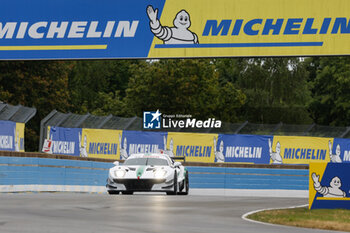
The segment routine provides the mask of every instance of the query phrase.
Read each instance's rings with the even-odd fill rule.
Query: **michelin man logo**
[[[88,157],[87,148],[87,137],[85,134],[84,137],[83,146],[81,143],[82,136],[79,132],[79,141],[80,157]]]
[[[330,140],[329,142],[329,147],[330,161],[333,163],[342,163],[342,161],[340,157],[341,151],[339,143],[336,147],[336,151],[335,154],[332,154],[332,148],[333,146]]]
[[[157,19],[158,13],[158,9],[154,10],[152,6],[147,6],[147,13],[150,20],[150,27],[152,32],[158,39],[162,40],[164,44],[197,44],[199,43],[197,35],[188,29],[191,25],[190,16],[186,10],[182,10],[177,13],[173,22],[174,27],[162,26],[158,18]]]
[[[158,109],[156,112],[143,112],[143,128],[146,129],[160,129],[161,127],[161,114]]]
[[[164,135],[163,139],[164,145],[164,153],[170,156],[170,157],[174,157],[173,149],[174,147],[174,143],[172,138],[170,139],[169,148],[168,150],[167,145],[167,139]]]
[[[122,136],[123,135],[119,134],[119,138],[120,154],[120,159],[122,160],[126,160],[129,156],[127,150],[127,139],[128,138],[124,137],[123,145],[122,142]]]
[[[281,153],[281,146],[279,142],[278,141],[276,145],[276,149],[275,153],[272,149],[272,143],[270,139],[268,139],[269,147],[269,149],[270,157],[273,162],[273,164],[282,164],[283,160],[282,162],[282,157],[280,153]]]
[[[15,143],[15,151],[18,152],[20,151],[20,138],[19,131],[16,131],[16,129],[14,129]]]
[[[214,148],[215,158],[216,162],[225,162],[225,157],[223,153],[224,149],[224,144],[222,139],[220,143],[219,151],[216,150],[217,146],[217,142],[215,136],[214,139]]]
[[[315,173],[312,173],[312,177],[314,184],[314,189],[319,193],[323,195],[323,197],[328,197],[341,198],[346,197],[346,193],[342,190],[340,189],[341,185],[341,181],[339,177],[333,177],[330,183],[330,185],[329,187],[321,186],[319,179],[320,176]]]

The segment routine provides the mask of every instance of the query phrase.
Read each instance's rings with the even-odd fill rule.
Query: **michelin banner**
[[[140,131],[130,131],[98,129],[65,128],[59,127],[48,127],[47,135],[43,147],[42,152],[56,154],[122,160],[127,159],[131,154],[146,153],[165,153],[173,157],[186,157],[187,162],[199,162],[214,163],[212,162],[263,164],[307,164],[314,162],[350,163],[350,139],[286,136],[211,134]],[[24,151],[24,124],[4,121],[0,121],[0,149]]]
[[[24,152],[24,132],[25,124],[23,123],[18,123],[10,121],[0,121],[0,150],[9,151],[10,151]]]
[[[71,128],[53,127],[49,127],[48,130],[48,134],[43,147],[43,152],[54,154],[70,155],[75,156],[79,156],[80,154],[81,142],[80,144],[82,129],[80,128]]]
[[[89,157],[109,159],[116,159],[114,160],[120,159],[120,151],[121,143],[120,139],[122,134],[122,130],[118,130],[96,129],[84,129],[83,127],[81,136],[79,136],[80,140],[79,147],[80,145],[80,157]]]
[[[201,162],[212,163],[216,161],[216,155],[217,141],[218,135],[216,134],[187,133],[178,133],[168,132],[166,145],[166,153],[173,157],[179,156],[183,157],[182,156],[186,157],[186,162]],[[222,158],[221,154],[219,158]]]
[[[350,55],[350,24],[349,20],[350,4],[349,0],[337,0],[336,4],[328,0],[253,0],[249,1],[243,0],[179,0],[175,1],[165,0],[74,0],[30,0],[2,1],[0,20],[0,60],[21,59],[84,59],[163,58],[219,57],[286,56],[337,55]]]
[[[119,135],[120,149],[120,159],[124,160],[128,158],[131,154],[146,153],[155,153],[166,152],[166,143],[167,133],[161,132],[151,132],[129,131],[123,131],[122,137],[121,135]]]
[[[309,209],[350,209],[350,175],[349,177],[350,164],[332,163],[310,163],[309,172]]]
[[[90,129],[73,128],[53,127],[48,127],[47,132],[47,136],[44,143],[42,151],[46,153],[86,157],[102,158],[109,159],[113,159],[118,160],[120,147],[119,138],[122,134],[121,130]]]
[[[269,164],[270,160],[268,142],[272,140],[272,136],[246,135],[228,135],[220,134],[217,143],[214,140],[214,146],[216,143],[215,152],[216,162],[246,163],[259,164]]]
[[[331,162],[340,163],[350,163],[350,139],[338,138],[334,138],[333,144],[329,143],[330,157]]]
[[[273,164],[308,164],[313,161],[324,162],[330,162],[330,145],[333,145],[333,138],[309,137],[277,136],[273,136],[273,142],[269,141],[270,163]]]

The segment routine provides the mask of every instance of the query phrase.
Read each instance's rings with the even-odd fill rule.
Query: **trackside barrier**
[[[156,153],[163,152],[171,156],[186,157],[186,162],[197,163],[197,162],[208,163],[283,164],[307,165],[311,162],[319,162],[350,163],[350,139],[314,137],[259,135],[221,134],[166,132],[138,131],[77,128],[48,127],[46,138],[44,142],[42,151],[51,154],[56,154],[74,156],[88,158],[96,158],[114,160],[124,160],[132,154],[143,153]]]
[[[278,169],[256,168],[225,168],[203,167],[189,167],[190,183],[192,188],[209,188],[232,189],[269,189],[274,190],[278,189],[285,190],[308,190],[308,170],[296,169]]]
[[[63,159],[55,159],[24,157],[0,157],[0,192],[44,191],[63,191],[86,192],[105,192],[105,186],[108,173],[108,169],[112,167],[113,163],[104,162],[82,161]],[[206,167],[199,167],[191,166],[188,167],[191,191],[196,190],[238,190],[238,194],[243,190],[275,190],[295,191],[308,189],[308,170],[304,169],[278,169],[256,168]],[[278,191],[274,195],[279,196]],[[293,196],[293,192],[289,195]]]
[[[0,191],[4,192],[23,191],[89,191],[103,192],[105,183],[109,168],[114,165],[111,163],[87,161],[82,161],[59,159],[10,157],[0,157]]]

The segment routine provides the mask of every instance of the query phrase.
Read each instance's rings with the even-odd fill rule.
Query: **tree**
[[[125,96],[125,91],[128,85],[128,81],[132,71],[130,69],[132,64],[137,64],[141,61],[131,60],[97,60],[95,61],[74,61],[74,67],[69,75],[69,89],[72,98],[73,112],[82,113],[86,113],[86,111],[92,112],[96,109],[101,108],[101,103],[95,100],[101,100],[101,92],[113,97],[117,91],[121,98]]]
[[[322,58],[309,58],[307,61],[309,67],[313,69],[315,75],[310,77],[313,84],[313,100],[310,106],[311,115],[313,120],[318,124],[338,126],[348,126],[350,119],[350,57],[324,57]]]
[[[134,68],[132,77],[130,79],[124,105],[128,107],[128,114],[142,116],[142,111],[160,109],[163,113],[172,114],[180,113],[183,114],[190,114],[194,117],[201,119],[206,119],[209,117],[215,117],[219,119],[224,116],[227,118],[221,120],[228,120],[235,119],[236,115],[233,111],[229,117],[227,113],[223,114],[220,110],[224,109],[220,99],[222,96],[221,91],[226,91],[232,98],[224,100],[230,105],[235,106],[241,106],[243,97],[241,93],[235,89],[233,85],[228,85],[223,89],[220,88],[218,77],[214,64],[209,60],[200,59],[198,60],[164,60],[153,62],[143,64]]]
[[[227,79],[234,82],[232,83],[246,95],[246,101],[244,105],[241,109],[241,120],[247,120],[257,123],[276,123],[280,122],[289,123],[310,123],[309,114],[307,110],[307,106],[311,99],[308,82],[307,83],[308,73],[299,58],[241,58],[239,59],[223,59],[223,61],[218,61],[218,70],[220,74],[220,78],[224,83]]]
[[[131,116],[126,113],[126,108],[125,104],[120,96],[119,91],[114,92],[116,93],[108,92],[110,93],[100,92],[98,93],[95,100],[93,100],[92,106],[96,106],[91,112],[92,114],[97,115],[107,115],[111,114],[117,116]]]
[[[54,109],[65,112],[70,108],[70,99],[68,89],[68,74],[72,67],[70,62],[56,61],[9,61],[5,62],[0,62],[0,67],[1,71],[0,76],[0,100],[7,103],[14,105],[20,104],[25,106],[34,107],[37,109],[37,115],[26,125],[25,136],[26,150],[31,151],[36,151],[38,147],[40,122],[48,113]]]
[[[217,110],[217,114],[216,117],[221,120],[225,122],[237,123],[240,119],[240,118],[237,113],[239,113],[241,108],[244,104],[246,100],[246,95],[240,90],[236,89],[233,83],[231,82],[227,82],[221,86],[220,87],[219,102]]]

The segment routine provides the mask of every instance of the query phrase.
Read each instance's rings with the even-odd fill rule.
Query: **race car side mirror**
[[[179,162],[174,162],[174,166],[176,167],[180,167],[182,164]]]
[[[116,161],[112,163],[116,166],[119,166],[119,161]]]

